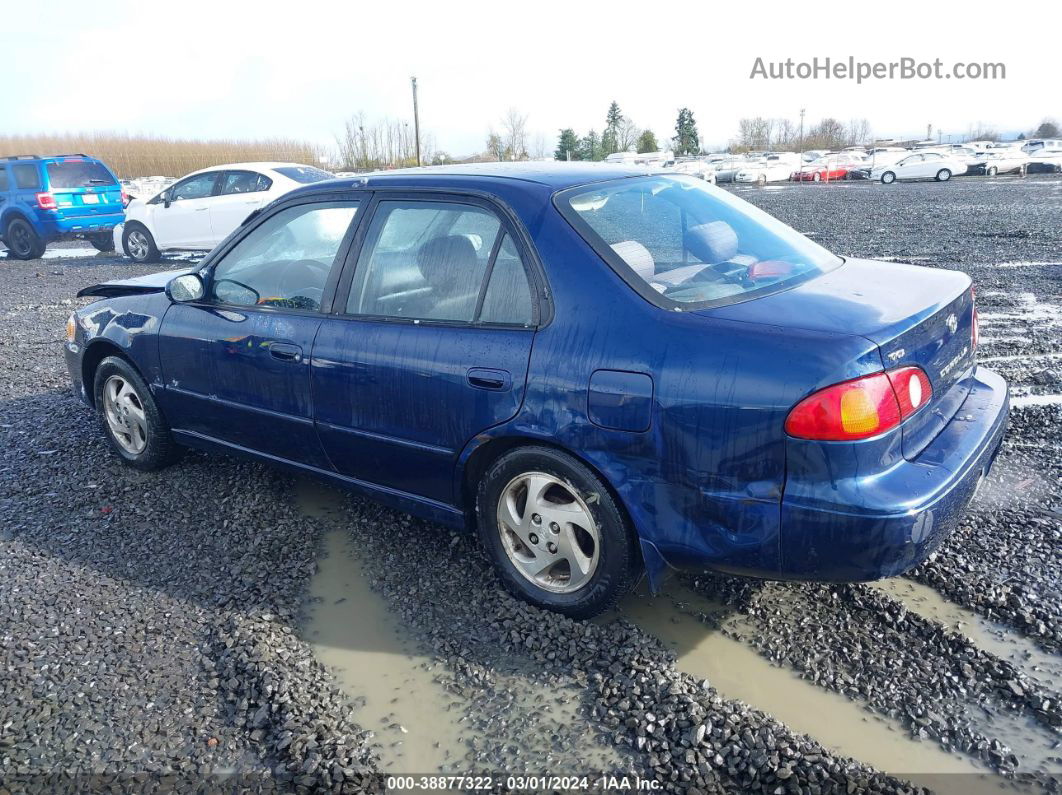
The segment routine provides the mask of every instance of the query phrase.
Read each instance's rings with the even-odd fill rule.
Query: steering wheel
[[[279,290],[284,296],[306,295],[308,291],[322,292],[322,287],[326,280],[330,269],[327,265],[313,259],[302,259],[283,265],[282,273],[278,281]]]

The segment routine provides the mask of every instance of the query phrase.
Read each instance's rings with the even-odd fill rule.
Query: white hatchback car
[[[332,174],[318,168],[294,163],[262,162],[214,166],[187,175],[149,200],[132,200],[126,209],[126,222],[115,229],[115,244],[136,262],[156,261],[163,250],[210,250],[237,228],[252,212],[301,185],[333,178]]]
[[[871,179],[878,180],[885,184],[891,184],[897,180],[912,179],[934,179],[938,181],[948,181],[952,176],[966,174],[967,164],[957,157],[937,152],[915,152],[894,163],[876,166],[871,173]]]

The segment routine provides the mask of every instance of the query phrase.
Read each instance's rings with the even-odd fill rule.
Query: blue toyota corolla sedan
[[[731,194],[692,178],[592,164],[496,164],[406,171],[306,185],[253,214],[194,269],[90,286],[78,295],[100,297],[69,318],[65,355],[76,393],[99,413],[108,441],[129,466],[152,470],[174,462],[182,446],[243,455],[319,476],[440,524],[475,529],[509,590],[530,602],[580,618],[608,609],[644,571],[654,587],[668,567],[699,567],[764,578],[854,582],[895,575],[924,560],[954,528],[1001,445],[1009,409],[1007,384],[976,362],[977,320],[970,278],[959,272],[839,257]]]

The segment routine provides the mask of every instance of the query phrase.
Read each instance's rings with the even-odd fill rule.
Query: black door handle
[[[281,361],[286,361],[298,363],[302,361],[302,349],[298,345],[274,342],[269,345],[269,352],[272,357]]]
[[[472,368],[467,373],[467,380],[470,385],[477,388],[498,391],[507,391],[511,386],[511,375],[508,371],[482,368]]]

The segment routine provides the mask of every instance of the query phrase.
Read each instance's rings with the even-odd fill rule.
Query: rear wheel
[[[935,177],[936,181],[942,182],[947,181],[951,178],[952,174],[950,170],[945,168],[938,171]]]
[[[87,238],[91,245],[101,252],[107,252],[114,251],[115,247],[112,232],[91,234]]]
[[[761,186],[765,185],[767,181],[767,178],[765,174],[760,174],[757,179],[757,183]]]
[[[108,440],[113,448],[128,466],[145,471],[160,469],[173,463],[180,457],[181,450],[172,439],[169,428],[158,409],[147,385],[128,361],[116,356],[103,358],[97,368],[94,379],[95,404]]]
[[[890,171],[887,171],[882,174],[881,180],[883,184],[891,184],[896,181],[896,174]]]
[[[477,496],[477,524],[481,541],[492,558],[504,586],[517,597],[538,606],[576,618],[588,618],[614,606],[631,588],[638,573],[639,561],[636,540],[624,514],[603,482],[575,458],[555,449],[536,446],[516,449],[500,457],[482,477]]]
[[[29,260],[36,259],[42,256],[46,248],[46,244],[38,235],[30,223],[21,217],[14,217],[7,224],[4,238],[10,254],[15,258],[23,260]]]
[[[127,224],[123,232],[123,248],[127,256],[137,262],[143,263],[157,261],[160,257],[160,253],[151,234],[146,227],[137,223]]]

